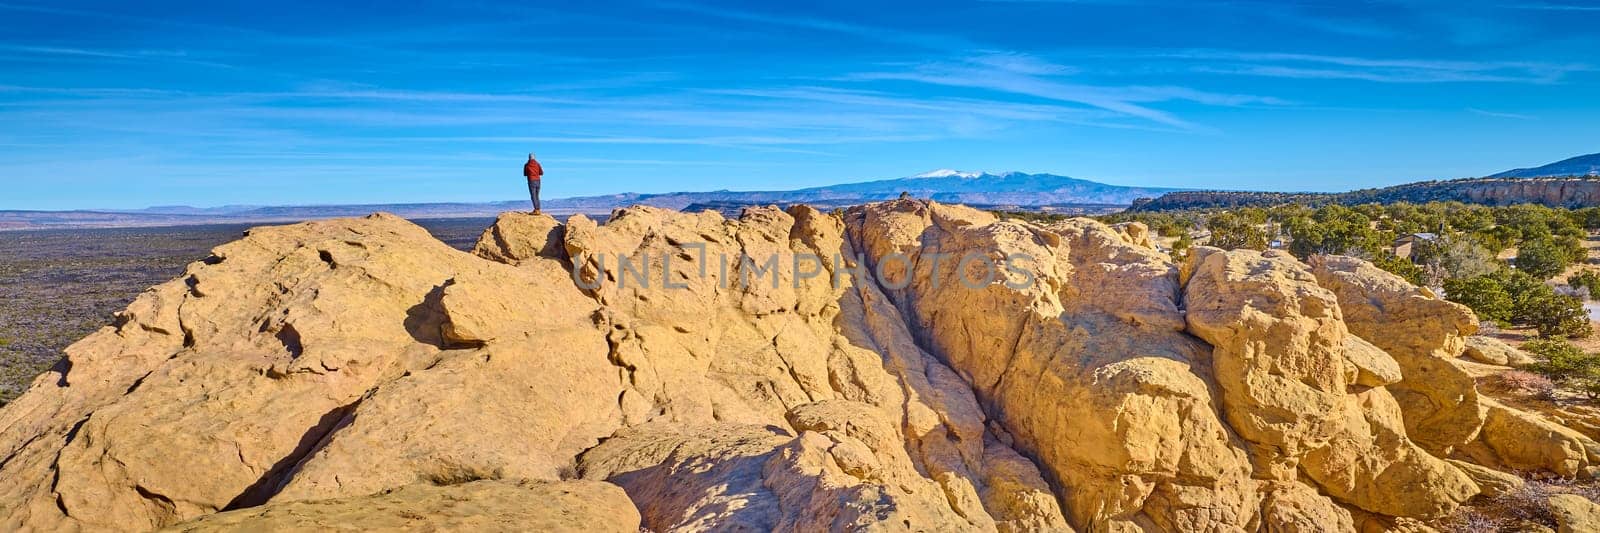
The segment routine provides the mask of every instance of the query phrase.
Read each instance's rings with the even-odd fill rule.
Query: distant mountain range
[[[835,207],[891,199],[904,193],[943,202],[1022,209],[1051,207],[1068,212],[1113,210],[1140,198],[1156,196],[1179,189],[1118,186],[1051,174],[962,172],[953,170],[939,170],[910,177],[782,191],[721,191],[650,194],[631,193],[546,200],[544,208],[551,213],[609,213],[612,209],[639,204],[677,209],[704,208],[727,210],[735,206],[806,203],[822,207]],[[124,211],[0,211],[0,229],[153,226],[229,223],[264,223],[362,215],[381,210],[409,218],[446,218],[491,217],[503,211],[528,209],[526,200],[501,202],[296,206],[228,206],[209,208],[166,206]]]
[[[1131,208],[1137,211],[1157,211],[1268,206],[1295,203],[1314,205],[1333,203],[1352,205],[1371,203],[1450,201],[1496,206],[1529,203],[1568,208],[1600,206],[1600,154],[1589,154],[1538,167],[1506,171],[1486,177],[1410,183],[1388,187],[1358,190],[1340,193],[1299,193],[1244,191],[1177,191],[1156,198],[1137,200]]]
[[[1528,178],[1551,177],[1580,176],[1600,176],[1600,153],[1575,157],[1538,167],[1511,170],[1488,176],[1492,178]]]
[[[691,205],[734,202],[748,204],[786,204],[803,203],[829,205],[848,205],[892,199],[904,193],[920,198],[930,198],[940,202],[1028,207],[1078,204],[1127,205],[1138,198],[1155,196],[1180,189],[1118,186],[1051,174],[964,172],[945,169],[903,178],[834,185],[784,191],[733,191],[689,192],[639,195],[631,194],[560,199],[547,202],[551,208],[577,210],[599,208],[606,210],[624,205],[643,204],[682,209]]]
[[[1120,186],[1050,174],[967,172],[943,169],[908,177],[781,191],[720,191],[649,194],[630,193],[546,200],[545,209],[553,214],[587,213],[603,214],[620,207],[639,204],[678,209],[714,209],[730,213],[748,205],[807,203],[825,209],[896,198],[902,194],[945,202],[999,209],[1043,210],[1075,214],[1094,214],[1132,205],[1133,210],[1161,210],[1269,205],[1291,202],[1314,204],[1449,200],[1496,205],[1530,202],[1557,206],[1580,207],[1600,204],[1600,154],[1589,154],[1538,167],[1506,171],[1483,178],[1421,182],[1341,193],[1298,193],[1239,191],[1202,191],[1166,188]],[[0,230],[10,229],[164,226],[230,223],[270,223],[363,215],[380,210],[415,219],[492,217],[504,211],[528,209],[526,200],[504,202],[294,206],[228,206],[209,208],[166,206],[124,211],[87,210],[73,211],[0,211]]]

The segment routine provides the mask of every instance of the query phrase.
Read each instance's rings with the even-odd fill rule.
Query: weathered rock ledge
[[[382,528],[627,531],[763,530],[1056,531],[1382,531],[1445,515],[1470,498],[1514,489],[1518,472],[1591,477],[1600,465],[1600,444],[1572,429],[1483,397],[1457,363],[1478,323],[1472,313],[1356,259],[1199,249],[1181,266],[1150,246],[1143,230],[1075,219],[1050,225],[1003,221],[964,207],[903,199],[827,214],[806,207],[749,209],[737,220],[641,207],[617,211],[607,223],[506,213],[469,254],[450,249],[410,222],[386,215],[257,229],[140,297],[112,325],[70,347],[62,364],[0,412],[0,530],[321,529],[356,523]]]

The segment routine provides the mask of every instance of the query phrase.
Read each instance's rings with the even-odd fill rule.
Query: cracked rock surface
[[[1151,246],[1146,228],[1076,219],[1046,225],[997,219],[965,207],[902,199],[827,214],[808,207],[747,209],[738,220],[645,207],[618,210],[607,222],[503,214],[470,254],[451,249],[411,223],[387,214],[258,229],[144,294],[107,327],[67,349],[65,360],[0,412],[0,530],[323,529],[359,523],[381,528],[625,531],[777,530],[1002,531],[1368,531],[1445,515],[1470,497],[1512,489],[1519,471],[1564,476],[1593,475],[1600,444],[1553,421],[1482,397],[1456,359],[1475,342],[1472,313],[1359,260],[1199,248],[1181,265]]]

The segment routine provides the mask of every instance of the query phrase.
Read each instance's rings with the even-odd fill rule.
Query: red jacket
[[[540,180],[542,176],[543,172],[542,166],[534,159],[529,159],[525,165],[523,171],[526,178],[530,180]]]

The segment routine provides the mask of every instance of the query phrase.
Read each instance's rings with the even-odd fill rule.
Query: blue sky
[[[0,209],[128,208],[155,205],[285,204],[503,200],[522,197],[519,168],[526,151],[537,151],[547,170],[546,197],[717,189],[780,189],[911,175],[935,168],[1048,172],[1119,184],[1240,189],[1340,190],[1426,179],[1474,176],[1600,150],[1600,1],[1295,1],[1077,0],[910,2],[544,2],[338,3],[288,0],[246,6],[231,2],[0,2]]]

